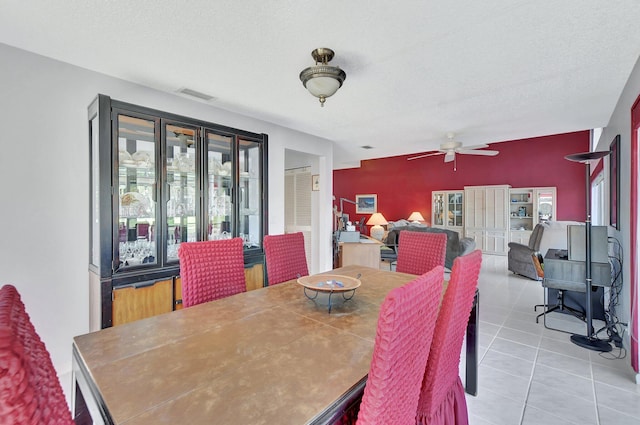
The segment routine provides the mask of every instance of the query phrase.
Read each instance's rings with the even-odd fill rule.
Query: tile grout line
[[[593,392],[593,397],[596,419],[596,425],[600,425],[600,418],[598,404],[596,391],[595,384],[595,379],[593,369],[593,364],[591,360],[591,356],[589,353],[589,368],[591,379],[591,384]]]
[[[523,424],[527,407],[528,400],[531,390],[533,380],[537,365],[538,358],[540,349],[540,346],[542,342],[542,337],[540,337],[537,344],[536,349],[535,355],[533,363],[533,367],[530,374],[528,386],[526,395],[521,413],[520,421],[520,425]],[[520,291],[519,298],[524,291],[524,286]],[[512,311],[513,312],[515,307],[513,306]]]

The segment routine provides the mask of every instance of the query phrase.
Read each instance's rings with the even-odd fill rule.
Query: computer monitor
[[[586,248],[585,237],[586,230],[584,225],[569,225],[567,238],[568,252],[568,260],[577,261],[585,261],[585,254]],[[597,263],[608,263],[608,230],[607,226],[591,226],[591,261]]]

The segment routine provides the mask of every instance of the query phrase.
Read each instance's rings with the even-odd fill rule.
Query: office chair
[[[544,300],[545,304],[539,304],[534,306],[534,311],[537,311],[538,306],[544,308],[544,311],[536,316],[536,323],[539,323],[539,318],[543,317],[544,326],[549,329],[562,330],[548,327],[546,323],[546,314],[556,311],[561,312],[566,312],[585,322],[586,317],[584,312],[573,308],[564,304],[564,291],[586,292],[586,285],[582,282],[561,281],[553,280],[543,279],[542,286],[545,290]],[[557,302],[554,306],[549,306],[548,297],[549,289],[554,289],[558,291],[557,296]]]

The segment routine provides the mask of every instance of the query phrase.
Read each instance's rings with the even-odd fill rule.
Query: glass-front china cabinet
[[[463,198],[464,192],[452,190],[450,191],[436,191],[432,192],[432,226],[452,230],[458,232],[462,238],[464,225],[463,220]]]
[[[92,312],[92,328],[107,327],[181,308],[181,289],[178,253],[180,243],[241,237],[244,241],[245,271],[248,290],[264,285],[264,258],[262,242],[266,229],[266,169],[267,135],[248,132],[113,100],[106,95],[98,95],[88,108],[91,168],[90,274],[92,309],[99,307],[100,313]]]

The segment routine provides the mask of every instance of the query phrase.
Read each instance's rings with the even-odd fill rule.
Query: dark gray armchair
[[[508,243],[509,248],[508,257],[508,270],[534,280],[543,280],[539,277],[534,260],[534,255],[538,254],[544,230],[544,226],[541,224],[537,224],[534,228],[530,237],[528,245],[524,245],[513,242]]]

